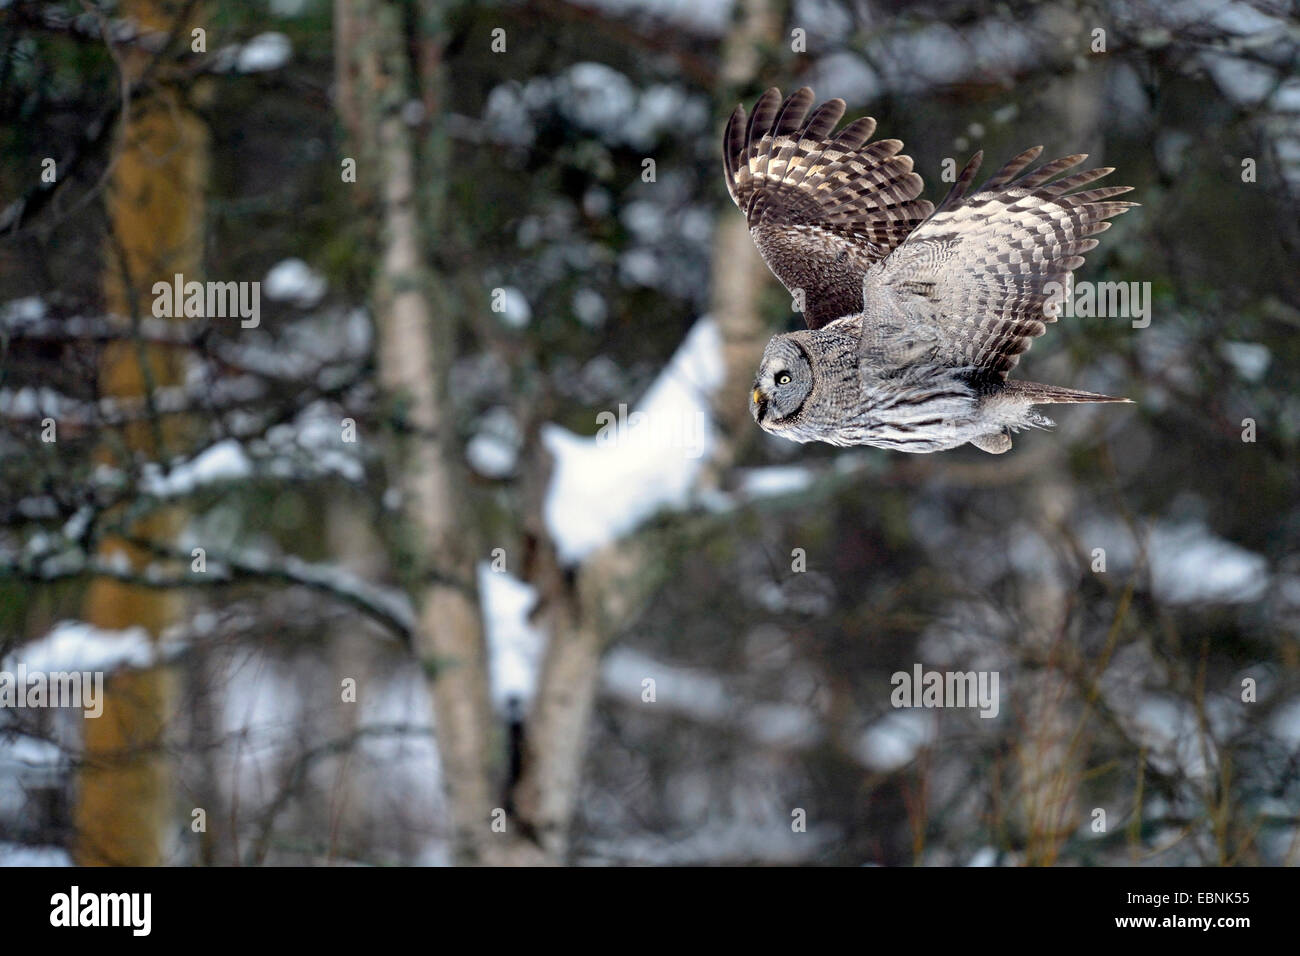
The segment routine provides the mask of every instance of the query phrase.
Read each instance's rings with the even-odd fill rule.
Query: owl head
[[[800,422],[800,415],[813,387],[813,371],[808,353],[797,339],[798,333],[775,336],[767,345],[751,393],[750,411],[758,425],[768,431],[776,432],[792,428]]]

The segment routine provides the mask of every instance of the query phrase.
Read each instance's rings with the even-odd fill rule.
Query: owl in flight
[[[775,336],[767,345],[751,394],[751,415],[764,430],[799,442],[822,441],[841,446],[866,445],[924,454],[967,444],[997,455],[1011,449],[1013,431],[1053,424],[1032,407],[1039,404],[1129,401],[1040,383],[1006,380],[1021,354],[1054,320],[1071,275],[1116,215],[1137,204],[1112,200],[1132,187],[1079,189],[1113,172],[1105,167],[1059,176],[1087,158],[1079,153],[1024,171],[1042,150],[1038,146],[1017,155],[978,189],[967,192],[983,158],[977,152],[938,207],[919,197],[923,183],[897,139],[869,141],[877,123],[866,116],[833,133],[847,106],[835,98],[812,110],[814,92],[805,87],[783,100],[776,88],[763,93],[747,120],[743,105],[732,114],[724,135],[725,176],[731,197],[747,218],[751,234],[766,263],[801,305],[808,329]]]

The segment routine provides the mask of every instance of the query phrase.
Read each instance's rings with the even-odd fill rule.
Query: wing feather
[[[1042,151],[1038,146],[1013,158],[974,193],[966,193],[980,164],[980,153],[971,159],[935,213],[868,272],[861,352],[883,362],[931,362],[969,369],[973,380],[1002,381],[1031,343],[1055,319],[1054,308],[1074,271],[1099,241],[1093,237],[1110,227],[1109,219],[1138,204],[1111,198],[1129,192],[1131,187],[1106,187],[1074,192],[1114,171],[1106,166],[1056,178],[1087,159],[1080,153],[1043,164],[1032,172],[1022,172]]]
[[[815,94],[806,86],[783,100],[779,91],[771,88],[760,97],[748,117],[742,105],[732,114],[724,133],[724,169],[730,197],[745,214],[756,245],[773,272],[792,293],[803,292],[807,325],[816,329],[837,318],[862,311],[862,279],[870,267],[885,256],[934,211],[931,203],[917,198],[924,185],[898,140],[869,141],[877,125],[870,116],[855,120],[832,136],[846,109],[844,101],[835,98],[811,110]]]

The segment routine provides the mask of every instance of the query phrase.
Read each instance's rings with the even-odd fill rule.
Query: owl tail
[[[1131,403],[1131,399],[1114,397],[1085,391],[1069,389],[1041,383],[1022,381],[1009,381],[1004,383],[1003,394],[1026,399],[1033,404],[1066,403]]]

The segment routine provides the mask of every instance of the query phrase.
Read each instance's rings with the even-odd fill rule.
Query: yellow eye
[[[787,372],[781,372],[776,375],[775,382],[778,386],[783,386],[789,384],[791,381],[791,375]]]

